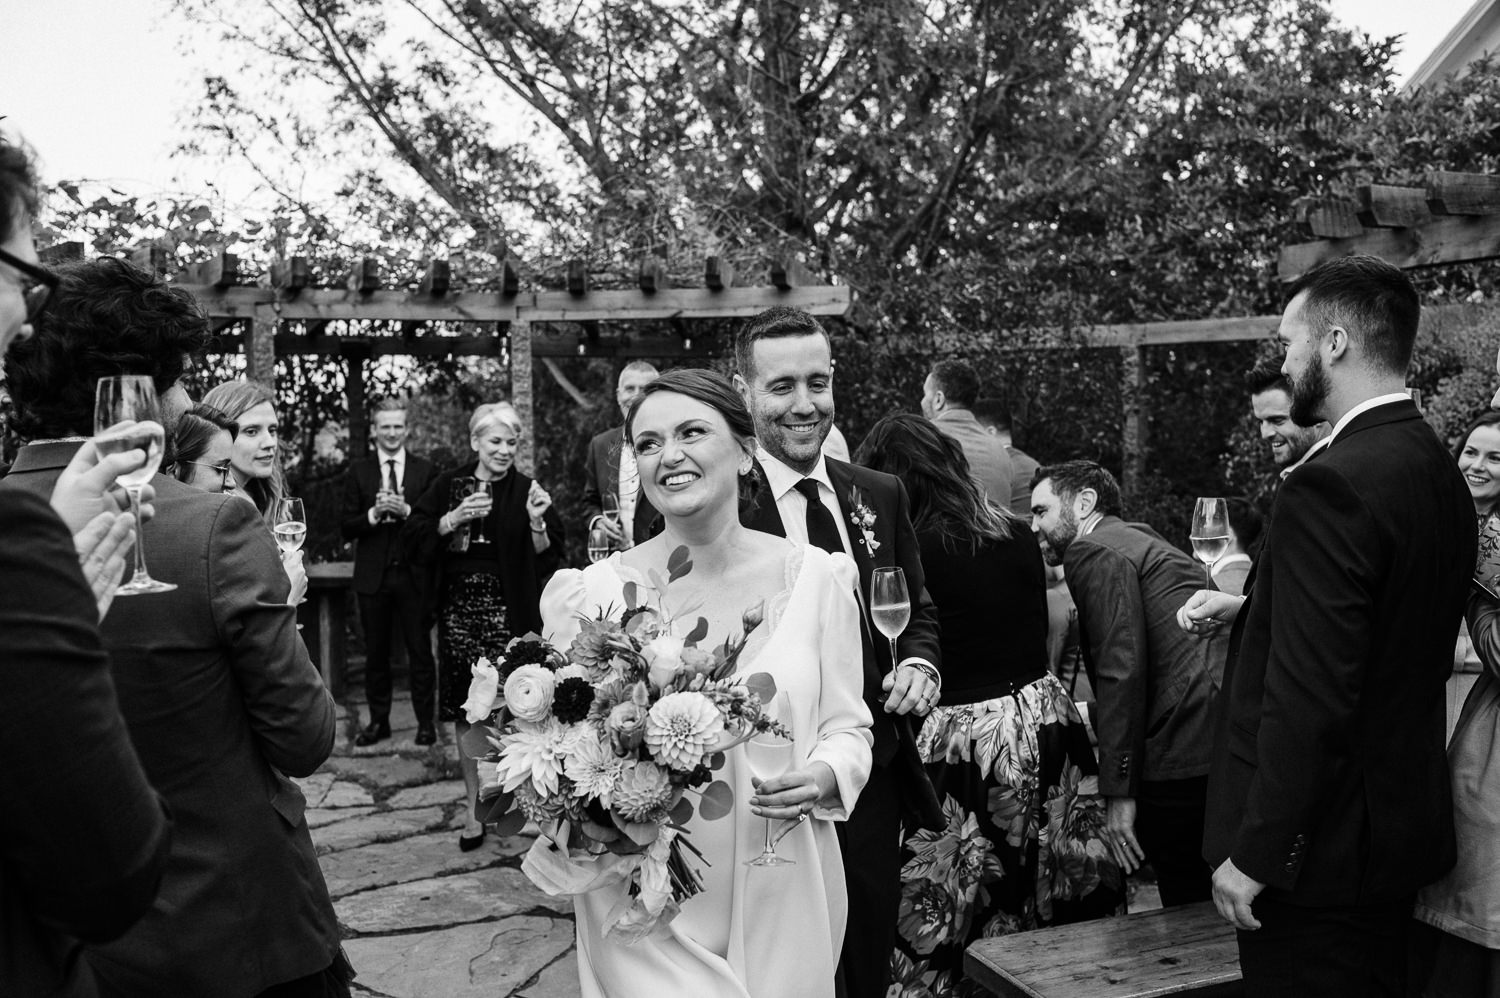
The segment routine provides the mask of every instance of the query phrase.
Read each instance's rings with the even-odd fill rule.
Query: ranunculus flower
[[[712,671],[715,666],[715,658],[712,652],[696,647],[683,648],[681,658],[684,668],[693,674],[704,675]]]
[[[613,807],[626,821],[639,822],[655,821],[663,816],[672,797],[673,789],[665,770],[650,762],[631,762],[625,764],[615,784],[613,798]]]
[[[556,681],[555,673],[542,665],[527,664],[516,668],[505,680],[504,691],[506,705],[517,719],[534,723],[539,722],[548,716],[552,702]]]
[[[662,697],[650,710],[646,722],[645,741],[657,761],[678,771],[691,771],[701,763],[724,729],[723,717],[712,701],[699,692],[677,692]]]
[[[493,711],[499,688],[499,672],[484,656],[471,669],[472,677],[467,700],[463,705],[468,723],[473,724],[486,720]]]
[[[659,688],[663,688],[668,685],[683,666],[684,643],[682,639],[669,634],[661,634],[642,647],[642,653],[648,663],[648,676],[653,685]]]
[[[606,720],[606,726],[613,750],[618,755],[624,755],[638,747],[644,738],[647,714],[646,709],[632,701],[626,701],[616,705],[610,712]]]

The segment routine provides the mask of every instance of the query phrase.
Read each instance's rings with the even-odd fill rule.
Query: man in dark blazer
[[[1247,993],[1284,995],[1404,995],[1406,940],[1416,891],[1451,868],[1456,854],[1445,752],[1445,685],[1476,554],[1473,503],[1454,462],[1403,389],[1419,317],[1418,295],[1403,273],[1374,257],[1350,257],[1320,265],[1294,283],[1278,332],[1293,393],[1291,419],[1304,426],[1324,419],[1334,425],[1328,447],[1285,479],[1246,598],[1200,592],[1182,609],[1182,626],[1204,633],[1233,618],[1232,644],[1211,772],[1204,854],[1214,868],[1214,897],[1220,911],[1236,927]]]
[[[117,598],[100,628],[125,724],[148,779],[172,809],[173,838],[157,901],[135,926],[114,942],[89,947],[84,954],[105,993],[131,996],[202,995],[249,998],[275,985],[299,983],[345,967],[336,918],[316,859],[299,790],[287,777],[313,773],[334,747],[336,709],[297,633],[289,583],[271,536],[253,505],[240,496],[202,492],[161,474],[153,476],[155,516],[139,534],[153,576],[178,587],[168,592]],[[192,296],[123,261],[102,259],[62,268],[58,299],[29,339],[11,351],[6,364],[18,432],[30,439],[0,488],[47,495],[79,444],[91,428],[94,386],[100,376],[123,373],[150,375],[160,395],[187,401],[181,382],[187,361],[207,340],[207,322]],[[169,434],[179,402],[174,402],[164,417]]]
[[[585,460],[584,505],[589,516],[588,530],[601,523],[616,549],[622,550],[646,539],[659,529],[657,514],[641,488],[632,451],[624,448],[624,423],[592,437]],[[658,376],[657,368],[645,361],[632,361],[623,368],[617,380],[616,400],[623,417],[643,388]],[[605,516],[606,498],[613,501],[618,517]]]
[[[754,419],[758,443],[759,493],[741,514],[747,526],[851,555],[858,566],[867,627],[871,575],[875,567],[901,567],[911,595],[912,620],[898,639],[899,664],[891,662],[886,640],[866,642],[864,694],[874,718],[873,770],[853,813],[839,830],[850,903],[839,970],[843,993],[856,998],[880,998],[886,994],[900,901],[899,834],[903,810],[925,822],[937,821],[935,796],[916,753],[909,716],[923,717],[938,701],[940,655],[938,613],[928,596],[904,487],[897,478],[825,457],[821,449],[834,417],[831,345],[825,331],[810,314],[779,306],[752,317],[736,337],[736,383]]]
[[[1208,900],[1211,892],[1209,873],[1200,850],[1212,739],[1212,706],[1222,679],[1227,646],[1226,640],[1198,640],[1180,631],[1175,612],[1204,584],[1204,568],[1145,524],[1123,522],[1120,489],[1111,473],[1093,461],[1073,461],[1039,469],[1031,501],[1033,524],[1049,564],[1064,566],[1067,584],[1077,608],[1083,659],[1096,700],[1091,719],[1098,739],[1100,793],[1107,799],[1107,839],[1127,874],[1144,861],[1153,865],[1164,906]]]
[[[370,721],[354,738],[357,745],[366,746],[390,737],[389,715],[393,696],[390,664],[393,636],[399,635],[407,655],[412,703],[417,722],[416,745],[434,745],[436,669],[429,629],[424,626],[425,575],[412,570],[399,539],[402,525],[436,474],[433,463],[406,451],[407,415],[403,401],[385,398],[372,412],[372,434],[377,445],[375,458],[354,462],[347,476],[343,502],[342,537],[355,542],[354,584],[366,646],[365,685]]]

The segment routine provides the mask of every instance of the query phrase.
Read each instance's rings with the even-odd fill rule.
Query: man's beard
[[[1302,427],[1312,427],[1322,420],[1320,411],[1331,391],[1331,382],[1321,356],[1315,353],[1311,364],[1301,377],[1290,378],[1291,393],[1290,418],[1296,424]]]
[[[1079,531],[1079,521],[1071,508],[1066,508],[1060,511],[1059,524],[1055,531],[1049,532],[1043,531],[1043,537],[1046,543],[1047,561],[1054,565],[1062,565],[1066,547],[1077,538]]]

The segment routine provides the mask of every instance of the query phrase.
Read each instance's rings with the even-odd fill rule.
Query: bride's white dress
[[[856,567],[848,557],[789,543],[784,590],[768,600],[766,618],[740,659],[739,674],[769,672],[790,696],[797,758],[827,763],[835,774],[840,798],[788,833],[776,850],[797,865],[766,868],[743,865],[762,851],[765,822],[750,812],[751,779],[740,748],[729,751],[726,765],[715,774],[733,787],[736,801],[732,815],[710,822],[696,815],[687,825],[691,840],[708,862],[699,865],[705,890],[685,903],[678,917],[648,938],[629,945],[603,937],[604,919],[627,889],[620,883],[575,897],[581,993],[584,998],[824,998],[834,995],[833,979],[848,911],[839,846],[831,822],[846,819],[870,773],[871,717],[861,697],[862,669]],[[615,556],[584,569],[557,572],[540,600],[546,636],[557,648],[566,649],[579,629],[579,616],[595,617],[601,608],[622,608],[624,582],[650,585]],[[759,598],[747,593],[747,607]]]

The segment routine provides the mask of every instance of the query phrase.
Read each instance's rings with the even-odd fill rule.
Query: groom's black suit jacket
[[[1385,403],[1356,416],[1327,450],[1289,475],[1279,494],[1264,549],[1234,627],[1222,691],[1207,803],[1204,856],[1215,867],[1228,858],[1280,900],[1307,907],[1375,904],[1407,897],[1451,867],[1456,853],[1444,742],[1445,684],[1477,550],[1472,501],[1452,458],[1412,403]]]
[[[860,578],[860,604],[868,621],[870,579],[876,567],[901,567],[912,599],[911,621],[897,640],[898,658],[922,658],[941,669],[938,611],[927,592],[917,539],[909,517],[909,503],[904,487],[896,477],[833,459],[826,459],[827,472],[839,505],[842,520],[853,550],[849,552],[858,567]],[[890,766],[899,742],[906,745],[915,761],[915,750],[908,721],[886,713],[883,708],[887,694],[880,688],[884,677],[895,665],[890,660],[889,644],[871,629],[876,639],[866,644],[864,660],[864,696],[875,720],[874,765]],[[744,526],[785,537],[786,532],[777,504],[757,463],[755,476],[760,485],[756,495],[740,511]],[[862,502],[876,514],[872,530],[876,543],[873,554],[861,543],[862,533],[850,520],[856,489]],[[897,737],[898,729],[905,727],[902,737]]]

